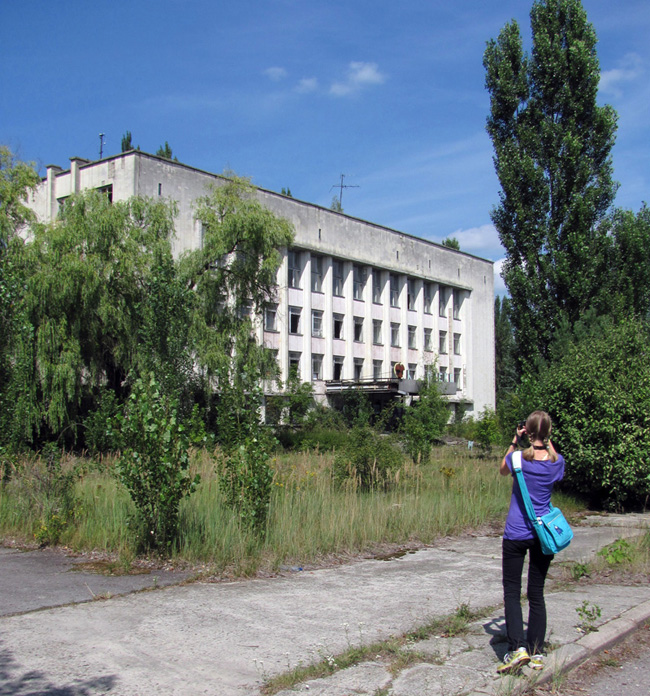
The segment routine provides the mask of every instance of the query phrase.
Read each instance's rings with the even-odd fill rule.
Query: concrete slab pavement
[[[26,551],[14,548],[0,548],[0,588],[4,588],[0,603],[0,616],[8,615],[68,604],[92,601],[99,597],[108,597],[127,594],[138,591],[180,583],[192,575],[190,571],[155,570],[149,571],[142,569],[137,573],[126,575],[105,575],[85,570],[86,558],[69,556],[48,548]]]
[[[242,696],[258,694],[262,680],[297,666],[339,654],[353,644],[368,644],[413,629],[434,617],[450,615],[463,602],[475,609],[501,605],[500,537],[467,537],[443,540],[435,546],[389,561],[367,560],[340,567],[292,574],[288,577],[215,584],[198,583],[163,588],[153,592],[115,596],[110,599],[43,609],[35,595],[31,612],[0,618],[0,694],[112,694],[126,696],[145,694]],[[475,625],[466,639],[467,649],[447,646],[448,661],[436,652],[431,660],[392,676],[379,660],[297,688],[324,695],[383,692],[397,696],[415,696],[419,693],[465,693],[474,688],[492,688],[496,664],[506,646],[501,639],[503,619],[499,608],[490,619]],[[563,560],[588,560],[596,550],[619,537],[641,533],[650,518],[634,519],[635,528],[602,524],[580,527],[569,550],[563,552]],[[600,605],[605,623],[650,600],[649,587],[614,590],[610,587],[599,590],[588,588],[585,598]],[[576,645],[576,607],[583,601],[582,595],[570,592],[549,596],[551,640]],[[17,568],[11,576],[0,574],[3,601],[23,581]],[[3,553],[0,565],[9,557]]]

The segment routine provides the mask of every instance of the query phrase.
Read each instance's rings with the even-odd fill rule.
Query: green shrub
[[[137,532],[141,546],[169,552],[177,536],[178,530],[179,505],[182,499],[193,492],[198,484],[199,476],[192,478],[189,473],[188,438],[178,418],[178,403],[161,392],[152,374],[147,382],[137,379],[123,413],[112,420],[109,436],[114,437],[124,447],[118,463],[119,478],[128,490],[137,510]]]
[[[496,414],[494,410],[486,406],[480,414],[476,426],[476,442],[485,454],[490,452],[492,445],[498,444],[501,438]]]
[[[120,406],[114,391],[107,389],[103,389],[100,393],[97,403],[97,409],[89,414],[84,421],[85,431],[85,443],[87,448],[91,454],[107,453],[111,451],[115,448],[115,444],[109,434],[110,430],[109,425],[111,421],[119,412]]]
[[[449,418],[449,408],[440,393],[437,383],[432,382],[428,384],[421,383],[417,400],[413,400],[412,405],[404,409],[400,430],[403,436],[407,452],[415,462],[421,459],[425,462],[429,458],[432,445],[442,434]]]
[[[330,428],[316,427],[304,432],[300,442],[300,449],[305,450],[317,450],[321,452],[334,451],[347,447],[349,440],[349,432],[345,430]]]
[[[554,423],[554,441],[567,460],[565,480],[571,490],[590,495],[592,504],[598,504],[611,509],[620,509],[642,504],[650,493],[650,356],[647,328],[641,322],[625,321],[616,326],[601,326],[598,331],[566,346],[561,357],[539,376],[527,378],[521,388],[535,396],[539,407],[549,411]]]
[[[333,471],[335,479],[341,482],[348,480],[355,482],[361,489],[366,490],[381,486],[385,487],[389,484],[391,477],[402,465],[402,454],[393,444],[390,438],[379,433],[374,429],[368,426],[357,426],[350,432],[348,445],[345,450],[337,452],[334,460]]]
[[[249,437],[237,448],[225,457],[223,469],[220,479],[220,486],[227,504],[237,512],[244,523],[261,535],[265,534],[269,508],[273,478],[273,470],[270,465],[270,460],[273,442],[261,432],[258,437]]]

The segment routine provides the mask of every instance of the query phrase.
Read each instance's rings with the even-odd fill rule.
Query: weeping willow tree
[[[2,434],[8,430],[7,416],[12,410],[12,400],[9,393],[9,386],[13,381],[15,368],[14,353],[16,342],[21,326],[19,307],[23,284],[20,259],[24,244],[18,232],[33,219],[33,213],[25,204],[25,199],[29,191],[33,190],[39,182],[38,174],[31,165],[16,160],[11,151],[6,146],[0,146],[0,444],[2,444]]]
[[[191,335],[197,366],[204,381],[204,392],[218,392],[219,406],[216,410],[216,428],[220,441],[234,445],[257,428],[261,398],[261,384],[264,377],[275,375],[276,363],[273,354],[254,340],[252,322],[255,316],[261,316],[266,306],[275,300],[277,273],[281,260],[280,249],[289,246],[293,238],[293,229],[288,221],[275,215],[261,205],[250,182],[242,178],[230,177],[226,182],[212,188],[209,193],[196,201],[195,214],[203,228],[203,244],[201,248],[182,256],[179,266],[180,274],[193,296]]]
[[[29,242],[17,244],[12,258],[21,278],[21,289],[14,302],[20,321],[7,358],[13,369],[1,393],[7,406],[5,438],[32,445],[51,440],[70,445],[84,444],[84,421],[97,412],[99,424],[126,399],[137,376],[153,375],[161,390],[179,401],[182,411],[189,413],[198,394],[205,404],[215,392],[219,395],[216,420],[224,438],[233,441],[237,432],[256,418],[255,395],[259,395],[262,377],[271,369],[272,355],[255,342],[252,331],[252,316],[261,313],[274,294],[281,249],[292,241],[291,225],[262,207],[250,183],[233,177],[197,201],[196,214],[204,229],[203,247],[176,260],[172,257],[175,205],[140,197],[111,203],[100,192],[87,192],[69,197],[54,223],[32,226]]]
[[[120,400],[125,394],[127,374],[145,370],[156,371],[162,383],[171,382],[178,386],[182,373],[189,373],[186,349],[187,302],[171,256],[171,238],[173,234],[173,207],[166,203],[137,198],[112,204],[99,192],[88,192],[68,198],[56,223],[33,226],[33,238],[22,248],[21,260],[25,284],[19,307],[23,321],[15,352],[14,433],[26,443],[67,433],[67,441],[74,441],[80,417],[91,409],[103,391],[109,390]]]

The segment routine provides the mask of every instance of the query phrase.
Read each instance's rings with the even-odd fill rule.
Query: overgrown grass
[[[211,574],[249,576],[261,570],[276,571],[283,566],[302,566],[320,563],[326,557],[377,550],[386,545],[427,544],[440,537],[504,520],[510,497],[510,480],[499,476],[497,460],[478,457],[461,448],[438,447],[428,462],[415,464],[406,458],[385,489],[361,491],[353,480],[342,486],[332,479],[333,453],[305,453],[280,455],[273,461],[274,481],[267,535],[262,539],[252,533],[224,503],[219,484],[218,453],[194,452],[192,466],[202,477],[196,493],[181,503],[180,538],[174,553],[175,560],[204,565]],[[64,544],[76,550],[98,549],[117,554],[132,554],[130,523],[135,511],[127,493],[114,476],[114,462],[109,457],[97,462],[65,456],[57,470],[35,457],[21,459],[9,480],[0,485],[0,535],[21,540]],[[72,482],[73,501],[64,502],[53,494],[61,477]],[[558,503],[566,510],[572,503],[564,496]],[[55,535],[45,531],[55,519]]]

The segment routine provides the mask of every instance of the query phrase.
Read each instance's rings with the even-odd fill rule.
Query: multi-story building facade
[[[399,376],[409,381],[432,377],[440,380],[450,403],[463,403],[470,414],[494,405],[495,390],[494,375],[493,269],[492,262],[362,220],[259,188],[256,195],[264,206],[293,223],[295,236],[292,248],[284,250],[278,276],[276,301],[258,321],[258,339],[276,352],[283,379],[295,370],[303,381],[312,380],[316,395],[322,399],[341,382],[372,386]],[[137,195],[175,200],[178,207],[174,252],[177,256],[202,244],[202,229],[194,214],[193,201],[207,193],[209,186],[223,183],[223,177],[138,151],[132,151],[97,161],[72,158],[69,170],[49,165],[46,176],[29,200],[40,221],[54,220],[63,201],[74,192],[92,188],[102,190],[115,202]]]

